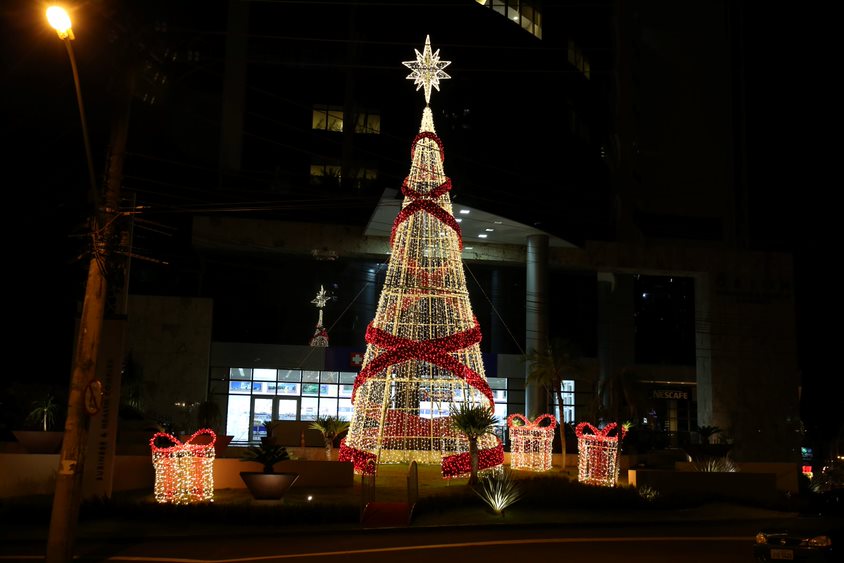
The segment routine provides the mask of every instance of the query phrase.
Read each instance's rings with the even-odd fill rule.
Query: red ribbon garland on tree
[[[448,370],[485,395],[494,404],[493,393],[484,377],[448,354],[468,347],[481,341],[481,333],[479,323],[475,317],[473,328],[445,337],[420,341],[416,341],[396,336],[374,326],[371,322],[366,331],[366,342],[386,350],[368,363],[356,378],[351,401],[354,401],[358,387],[379,372],[389,366],[414,359],[424,361]]]
[[[425,211],[432,215],[451,228],[457,235],[460,249],[463,250],[463,244],[461,232],[459,225],[453,216],[435,203],[427,199],[416,199],[400,210],[395,220],[391,233],[390,244],[393,244],[397,230],[400,224],[406,220],[414,213],[421,211]]]
[[[469,452],[462,453],[443,457],[441,465],[441,470],[444,478],[461,477],[459,476],[471,473],[471,457]],[[503,464],[504,458],[503,444],[499,440],[497,446],[485,449],[479,449],[478,454],[478,471]]]
[[[438,146],[440,154],[441,162],[444,162],[444,151],[442,142],[440,138],[434,133],[426,131],[418,134],[414,139],[411,150],[411,160],[413,160],[418,142],[423,139],[430,139],[434,141]]]
[[[420,192],[409,186],[408,181],[409,177],[405,177],[401,190],[404,195],[408,197],[415,198],[427,197],[433,199],[437,198],[451,190],[452,186],[450,178],[446,178],[446,180],[436,188],[426,193]]]
[[[452,186],[449,178],[429,193],[421,193],[408,185],[408,178],[404,179],[402,187],[403,194],[414,201],[401,209],[394,222],[391,233],[390,242],[392,246],[399,225],[409,218],[412,214],[421,211],[425,211],[432,215],[451,228],[457,235],[460,250],[463,250],[463,242],[460,227],[453,216],[431,200],[440,196],[449,191]],[[444,152],[441,140],[432,132],[423,132],[416,136],[412,145],[411,160],[414,156],[418,142],[423,139],[431,139],[439,146],[441,161],[444,161]]]
[[[375,474],[375,465],[376,457],[374,454],[346,445],[344,437],[340,443],[340,450],[338,454],[338,461],[343,462],[352,462],[355,471],[360,474],[371,475]]]

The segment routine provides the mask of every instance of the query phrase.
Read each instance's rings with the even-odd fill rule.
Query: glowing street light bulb
[[[67,39],[75,39],[70,18],[66,10],[58,6],[49,6],[46,11],[46,16],[50,25],[55,29],[60,39],[64,40]]]

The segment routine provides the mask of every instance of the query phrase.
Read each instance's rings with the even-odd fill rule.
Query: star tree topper
[[[315,298],[310,302],[315,304],[318,309],[323,309],[332,298],[324,289],[324,286],[321,285],[320,290],[317,294]]]
[[[416,90],[424,88],[426,104],[429,104],[432,86],[439,92],[439,80],[452,78],[442,70],[449,65],[452,61],[440,61],[439,56],[439,49],[432,53],[430,42],[430,36],[426,36],[425,46],[422,54],[415,48],[416,57],[416,61],[406,61],[401,63],[413,71],[405,78],[414,80],[417,86]]]

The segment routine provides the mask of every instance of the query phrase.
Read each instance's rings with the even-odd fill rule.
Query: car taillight
[[[809,539],[809,546],[816,547],[830,547],[832,544],[832,540],[827,536],[823,535],[821,536],[817,536]]]
[[[766,534],[760,532],[756,534],[755,539],[756,543],[759,544],[766,544],[767,542],[767,538]]]

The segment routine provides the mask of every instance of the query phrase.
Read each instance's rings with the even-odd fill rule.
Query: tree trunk
[[[478,471],[479,459],[477,442],[477,438],[469,438],[469,449],[471,464],[471,472],[468,484],[472,486],[478,483]]]
[[[560,433],[562,457],[562,468],[566,469],[567,465],[566,460],[566,439],[565,424],[564,409],[560,385],[556,385],[556,391],[558,404],[559,414],[558,424]]]

